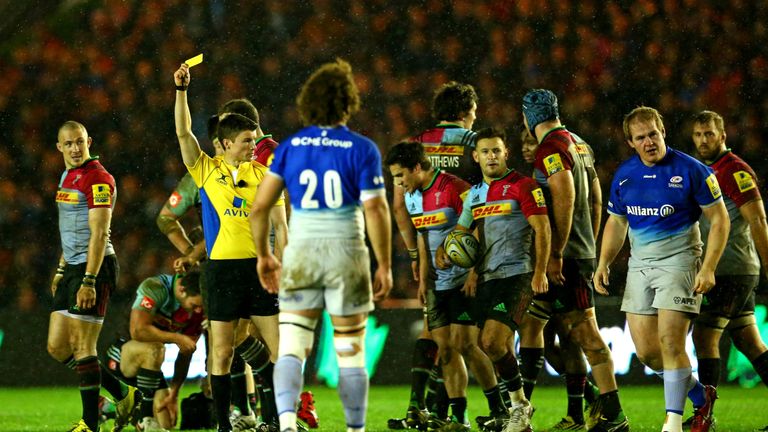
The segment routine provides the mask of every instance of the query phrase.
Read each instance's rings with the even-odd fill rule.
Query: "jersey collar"
[[[509,176],[511,173],[515,171],[513,168],[508,168],[508,170],[501,176],[497,178],[493,178],[491,179],[491,183],[505,178]],[[489,184],[490,186],[490,183],[486,183]]]
[[[462,128],[464,127],[460,125],[452,122],[442,122],[437,125],[436,124],[436,128],[442,128],[446,129],[453,128]]]
[[[540,142],[543,142],[548,136],[550,134],[557,131],[561,130],[565,130],[567,128],[563,125],[560,125],[548,131],[542,138]]]
[[[426,187],[422,189],[422,192],[427,190],[432,187],[432,186],[435,182],[436,179],[442,171],[438,169],[435,169],[435,172],[430,182]]]
[[[720,154],[712,161],[706,164],[709,166],[711,166],[715,164],[721,159],[729,153],[731,153],[731,149],[730,148],[726,148],[725,151],[724,151]]]
[[[264,135],[256,141],[254,147],[258,146],[263,140],[268,139],[272,139],[272,134],[266,134]]]

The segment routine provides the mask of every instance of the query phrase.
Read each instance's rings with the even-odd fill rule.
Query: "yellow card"
[[[190,68],[195,66],[203,62],[203,55],[202,53],[189,59],[184,62]]]

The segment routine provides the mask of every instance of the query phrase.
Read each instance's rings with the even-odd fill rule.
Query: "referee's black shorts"
[[[275,315],[279,312],[277,295],[266,292],[260,284],[256,267],[256,258],[249,259],[227,259],[219,260],[209,259],[202,274],[203,286],[206,291],[206,314],[209,320],[216,321],[230,321],[240,318],[247,318],[251,316],[270,316]]]

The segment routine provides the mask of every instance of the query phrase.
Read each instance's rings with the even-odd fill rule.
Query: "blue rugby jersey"
[[[652,167],[645,166],[637,154],[620,165],[612,181],[608,209],[609,214],[627,218],[631,248],[630,269],[663,266],[690,267],[702,254],[702,243],[698,223],[702,208],[710,206],[722,199],[719,184],[711,169],[685,153],[667,147],[667,155]]]
[[[375,143],[366,137],[351,131],[345,126],[329,127],[309,126],[284,140],[275,150],[269,173],[283,179],[291,201],[291,215],[289,231],[290,238],[364,238],[364,220],[361,207],[362,201],[385,194],[380,153]]]

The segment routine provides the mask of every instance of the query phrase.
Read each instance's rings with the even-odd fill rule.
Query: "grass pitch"
[[[79,395],[76,388],[0,388],[0,431],[6,432],[27,431],[66,431],[70,425],[80,417]],[[750,432],[768,425],[768,391],[762,386],[752,389],[722,386],[720,390],[720,398],[716,404],[717,431]],[[659,385],[623,387],[620,391],[623,407],[630,420],[632,431],[659,431],[664,418],[663,386]],[[388,431],[386,424],[388,417],[403,417],[407,404],[408,388],[404,386],[373,386],[370,392],[367,431]],[[537,409],[533,422],[536,431],[545,431],[565,415],[566,397],[564,387],[542,387],[536,389],[533,395],[533,402]],[[346,431],[342,408],[335,390],[322,387],[310,387],[315,395],[316,405],[320,418],[320,431]],[[487,413],[487,405],[480,389],[472,386],[469,390],[469,411],[471,419]],[[196,386],[190,384],[184,387],[185,394],[196,391]],[[101,428],[102,432],[111,430],[112,425],[110,420]],[[686,408],[686,416],[691,412],[690,402]]]

